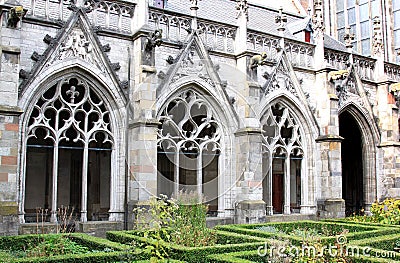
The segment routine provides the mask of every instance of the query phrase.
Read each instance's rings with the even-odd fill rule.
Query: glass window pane
[[[376,17],[377,16],[381,16],[379,10],[380,10],[379,5],[379,1],[373,1],[371,4],[371,12],[372,18]],[[397,0],[399,1],[400,1],[400,0]]]
[[[369,0],[360,0],[360,4],[368,3]]]
[[[352,42],[353,48],[354,51],[359,52],[357,42]]]
[[[393,10],[399,10],[400,8],[400,0],[393,0],[392,2],[393,6]]]
[[[366,38],[370,37],[370,22],[368,21],[364,22],[363,21],[360,25],[361,31],[361,38]]]
[[[394,29],[396,29],[400,28],[400,11],[396,11],[395,13],[394,11]]]
[[[362,54],[365,55],[370,55],[370,41],[368,38],[367,40],[363,40],[361,44],[362,44]]]
[[[347,2],[347,6],[348,8],[351,7],[355,6],[355,0],[348,0]]]
[[[395,45],[396,48],[400,48],[400,30],[396,30],[395,32],[394,30]]]
[[[344,0],[337,0],[336,2],[337,12],[343,11],[344,9]]]
[[[337,14],[337,24],[338,28],[341,28],[345,27],[345,19],[344,12],[341,12]]]
[[[350,8],[348,11],[348,18],[350,26],[351,24],[355,24],[356,22],[356,17],[355,8]]]
[[[350,27],[350,31],[353,35],[354,34],[355,37],[354,40],[357,41],[357,34],[356,25],[351,25]]]
[[[369,19],[369,5],[367,4],[362,4],[364,5],[360,5],[360,10],[359,8],[360,16],[360,22],[365,21]]]
[[[345,30],[343,27],[343,29],[339,29],[338,32],[339,41],[344,42],[344,38]]]

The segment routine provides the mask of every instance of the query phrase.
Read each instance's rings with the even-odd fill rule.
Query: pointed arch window
[[[263,171],[264,177],[263,184],[264,192],[263,194],[264,200],[267,204],[267,211],[269,214],[278,213],[290,214],[292,212],[300,212],[300,208],[302,204],[301,189],[302,180],[301,179],[304,154],[300,127],[287,106],[278,102],[271,105],[267,110],[261,120],[263,145]]]
[[[110,206],[111,154],[114,141],[110,123],[110,115],[104,103],[94,89],[84,80],[74,76],[64,78],[59,80],[42,94],[34,106],[30,114],[27,132],[26,174],[25,189],[25,210],[27,214],[38,207],[48,209],[51,222],[57,222],[57,209],[62,206],[68,206],[73,208],[82,221],[93,220],[107,220]]]
[[[160,123],[158,134],[158,194],[177,195],[179,191],[196,191],[200,197],[203,196],[209,205],[209,211],[216,214],[218,207],[218,161],[221,149],[220,143],[221,135],[221,128],[212,111],[212,107],[200,94],[193,90],[187,90],[170,100],[161,111],[159,119]]]

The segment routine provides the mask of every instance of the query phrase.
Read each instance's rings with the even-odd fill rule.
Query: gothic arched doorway
[[[364,197],[364,179],[363,156],[363,144],[362,146],[363,138],[360,128],[355,118],[348,111],[344,111],[339,116],[339,133],[344,139],[341,145],[342,175],[342,196],[345,201],[346,209],[346,215],[348,216],[354,213],[359,213],[363,207],[365,202]]]

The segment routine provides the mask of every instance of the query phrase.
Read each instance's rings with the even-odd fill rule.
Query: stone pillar
[[[236,52],[238,56],[237,65],[238,69],[243,73],[243,82],[239,83],[237,91],[240,95],[237,104],[240,117],[244,122],[241,128],[235,133],[237,162],[236,164],[237,184],[237,195],[236,199],[237,205],[235,209],[235,222],[240,223],[248,223],[263,222],[265,219],[265,203],[263,200],[263,190],[262,183],[263,179],[262,170],[262,155],[261,132],[259,118],[254,110],[259,101],[260,93],[260,87],[258,83],[254,82],[248,74],[249,56],[246,51],[248,12],[248,5],[246,0],[239,0],[236,5],[237,13],[237,24],[238,28],[235,42]]]
[[[399,119],[399,105],[400,97],[399,92],[390,91],[393,84],[387,80],[378,84],[377,96],[378,106],[377,104],[379,123],[379,128],[381,132],[381,141],[379,147],[382,151],[383,165],[381,168],[382,177],[379,181],[383,181],[383,185],[378,187],[378,200],[381,200],[387,197],[400,198],[400,156],[399,127],[398,121]]]
[[[382,36],[382,32],[381,21],[379,17],[375,17],[373,23],[372,56],[376,59],[374,75],[375,79],[379,82],[377,90],[377,113],[379,121],[378,125],[381,132],[381,139],[379,147],[382,149],[383,166],[381,171],[382,177],[377,180],[383,182],[383,185],[378,184],[377,199],[381,200],[387,197],[400,197],[400,159],[399,126],[398,122],[399,118],[400,94],[400,89],[390,81],[387,80],[384,69],[384,46]]]
[[[325,31],[323,5],[323,1],[319,0],[314,0],[313,17],[314,41],[316,46],[314,56],[315,66],[317,70],[316,74],[315,89],[315,93],[318,98],[317,103],[317,118],[322,130],[321,136],[316,141],[319,145],[321,159],[316,162],[322,171],[317,180],[320,182],[320,194],[317,198],[318,214],[322,217],[343,217],[345,210],[344,201],[342,197],[341,157],[341,142],[342,138],[339,135],[338,104],[338,98],[335,93],[333,85],[329,83],[328,74],[330,69],[326,68],[326,64],[324,60],[324,35]]]
[[[16,20],[11,23],[9,18],[8,14],[11,8],[16,8],[11,5],[0,5],[1,16],[0,39],[0,130],[0,235],[10,235],[18,233],[18,215],[23,213],[23,207],[20,206],[21,202],[18,193],[18,169],[19,121],[19,117],[22,112],[17,106],[18,98],[18,87],[20,63],[20,33],[21,20]]]
[[[133,37],[134,43],[133,52],[134,76],[130,95],[132,110],[128,131],[129,149],[129,171],[128,186],[129,190],[128,199],[128,223],[132,222],[132,211],[134,207],[141,206],[147,206],[150,196],[157,196],[157,131],[159,123],[156,119],[156,87],[157,82],[155,65],[155,50],[157,45],[153,42],[149,43],[149,36],[153,33],[146,28],[141,28]],[[148,9],[142,6],[142,11]],[[148,2],[147,0],[142,2]]]
[[[321,173],[319,177],[321,193],[317,201],[318,208],[318,212],[321,217],[345,217],[345,204],[342,198],[342,174],[341,151],[341,142],[343,138],[339,136],[339,100],[335,92],[335,86],[331,83],[328,82],[328,69],[317,71],[317,87],[321,89],[319,96],[319,110],[320,124],[322,128],[322,135],[315,141],[319,143],[320,153],[320,161]]]
[[[256,223],[265,221],[265,203],[263,200],[263,192],[262,157],[261,130],[259,129],[245,128],[235,133],[237,161],[236,168],[238,177],[236,187],[237,185],[237,204],[235,214],[235,223]]]

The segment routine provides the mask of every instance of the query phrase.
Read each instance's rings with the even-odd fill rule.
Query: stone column
[[[314,6],[313,25],[314,33],[315,51],[314,56],[315,66],[317,70],[316,75],[316,79],[314,87],[316,89],[315,93],[319,99],[317,101],[317,118],[322,130],[321,136],[316,140],[320,153],[321,158],[317,161],[317,165],[321,168],[321,172],[317,181],[320,181],[320,194],[317,198],[318,212],[321,217],[340,217],[344,216],[345,207],[342,197],[341,159],[341,138],[339,134],[338,105],[338,98],[335,93],[334,86],[328,81],[328,74],[331,69],[327,69],[324,59],[324,35],[325,31],[323,7],[321,0],[314,0]]]
[[[15,23],[11,23],[6,19],[10,9],[16,6],[5,4],[0,6],[2,25],[0,28],[0,90],[0,186],[0,235],[13,235],[18,233],[18,215],[20,215],[21,222],[23,222],[23,216],[22,195],[19,194],[18,183],[19,182],[18,173],[19,156],[18,147],[20,139],[19,136],[19,117],[22,112],[17,106],[18,98],[18,87],[20,64],[20,33],[21,21],[19,20]]]
[[[129,190],[128,199],[128,221],[132,222],[132,216],[133,208],[137,206],[147,206],[150,196],[157,196],[157,131],[159,123],[156,119],[156,83],[157,85],[155,62],[155,54],[157,46],[162,43],[155,42],[161,39],[152,38],[155,34],[145,27],[141,27],[139,31],[133,36],[134,45],[133,50],[133,60],[134,74],[133,83],[130,94],[131,105],[133,109],[129,123],[128,133],[129,155],[129,171],[128,186]],[[140,3],[138,12],[148,12],[148,6]],[[138,1],[149,3],[147,1]]]
[[[384,47],[382,37],[381,21],[379,17],[375,17],[373,23],[373,40],[372,55],[376,60],[374,76],[378,82],[377,95],[377,113],[379,121],[379,128],[381,132],[381,139],[379,147],[382,149],[383,166],[381,171],[382,177],[377,180],[383,182],[383,185],[377,184],[378,189],[377,194],[377,199],[380,200],[389,197],[400,197],[400,157],[399,130],[399,126],[398,122],[399,118],[400,96],[400,87],[387,79],[384,69]]]
[[[237,92],[241,95],[237,102],[240,119],[244,120],[240,128],[235,134],[237,163],[236,164],[236,173],[238,177],[236,181],[237,191],[237,204],[235,212],[235,222],[240,223],[250,223],[263,222],[265,219],[265,203],[263,200],[263,190],[262,183],[263,179],[262,170],[262,155],[261,132],[259,118],[254,110],[259,101],[260,91],[260,87],[258,83],[254,82],[250,75],[246,75],[249,71],[248,66],[250,55],[246,53],[247,49],[247,33],[248,11],[248,5],[246,0],[239,0],[236,5],[237,13],[237,24],[238,28],[235,40],[236,53],[238,57],[237,66],[243,74],[243,82],[239,84]]]
[[[377,199],[381,200],[387,197],[392,197],[396,198],[400,197],[400,154],[399,131],[398,133],[399,126],[398,122],[399,118],[399,109],[400,95],[398,91],[391,91],[391,88],[394,87],[392,82],[388,81],[383,81],[378,84],[377,97],[378,104],[377,107],[378,111],[379,127],[381,134],[381,140],[379,147],[382,151],[383,164],[380,172],[382,175],[379,181],[383,181],[383,185],[378,185],[378,194]]]

